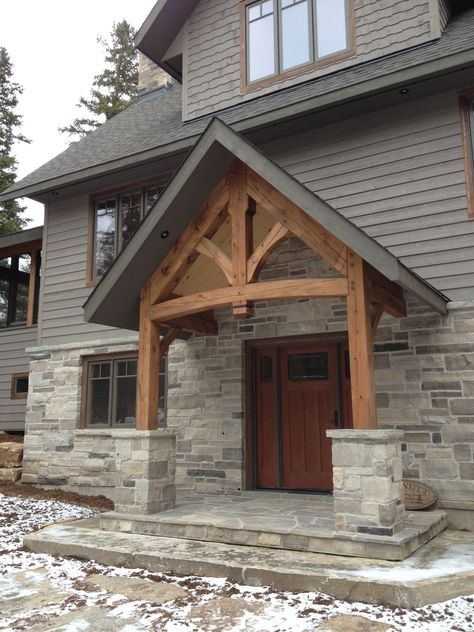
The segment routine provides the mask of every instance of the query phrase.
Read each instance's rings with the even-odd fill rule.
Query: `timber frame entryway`
[[[158,363],[173,340],[185,330],[204,335],[216,335],[218,331],[213,309],[231,306],[236,319],[252,315],[253,303],[259,301],[342,298],[347,299],[348,341],[350,364],[353,425],[356,429],[377,428],[374,378],[373,345],[378,323],[384,311],[398,318],[406,315],[406,306],[402,288],[384,276],[340,240],[243,162],[235,160],[224,177],[216,185],[204,204],[178,238],[141,290],[140,301],[138,388],[137,399],[137,430],[156,429],[158,402]],[[280,243],[292,236],[298,237],[334,269],[334,278],[289,279],[263,282],[257,279],[264,262]],[[213,270],[219,273],[217,282],[206,286]],[[256,220],[264,214],[265,222]],[[164,327],[167,333],[162,337]]]
[[[331,443],[325,431],[340,428],[352,428],[352,415],[349,356],[347,334],[321,335],[248,341],[246,347],[245,465],[246,469],[246,489],[331,492],[333,486]]]

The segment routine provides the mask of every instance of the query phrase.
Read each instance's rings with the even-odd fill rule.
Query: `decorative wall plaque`
[[[405,503],[406,509],[410,511],[424,510],[432,507],[437,504],[438,497],[437,493],[429,486],[421,482],[409,479],[403,479],[402,482],[404,487]]]

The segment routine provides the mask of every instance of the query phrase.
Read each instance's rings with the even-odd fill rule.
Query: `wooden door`
[[[338,399],[338,371],[337,348],[334,344],[321,345],[311,347],[299,347],[283,349],[281,353],[281,412],[282,442],[282,487],[286,489],[311,489],[328,491],[332,489],[332,473],[331,442],[326,436],[326,430],[337,427],[339,414]]]
[[[255,349],[255,388],[254,395],[255,419],[254,432],[256,483],[258,488],[274,489],[331,491],[332,487],[331,441],[326,438],[326,429],[351,425],[350,377],[346,370],[345,345],[333,343],[306,343],[302,345],[264,347]]]

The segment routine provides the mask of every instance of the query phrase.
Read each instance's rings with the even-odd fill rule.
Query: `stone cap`
[[[351,429],[334,429],[332,430],[327,430],[326,433],[327,437],[333,439],[333,441],[357,443],[390,443],[403,440],[404,436],[404,432],[400,430],[372,429],[363,430]]]
[[[105,428],[101,429],[77,429],[73,432],[75,436],[88,437],[103,437],[136,439],[147,438],[159,438],[161,437],[176,436],[178,431],[168,428],[160,428],[156,430],[138,430],[133,428],[127,429],[110,429]]]

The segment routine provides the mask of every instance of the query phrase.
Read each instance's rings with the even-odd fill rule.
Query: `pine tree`
[[[8,53],[4,47],[0,47],[0,193],[15,183],[17,162],[12,153],[14,142],[31,142],[19,132],[22,117],[15,112],[18,102],[18,97],[24,90],[19,84],[12,81],[13,69]],[[18,231],[24,227],[29,220],[21,216],[25,208],[20,206],[16,200],[5,202],[0,202],[0,235]]]
[[[138,94],[138,55],[133,42],[135,34],[135,30],[125,19],[120,22],[114,23],[110,36],[110,42],[101,37],[96,40],[104,46],[106,67],[103,72],[95,76],[89,99],[81,97],[77,106],[87,111],[84,116],[75,119],[70,125],[58,129],[60,132],[69,134],[70,136],[82,138],[134,102]]]

